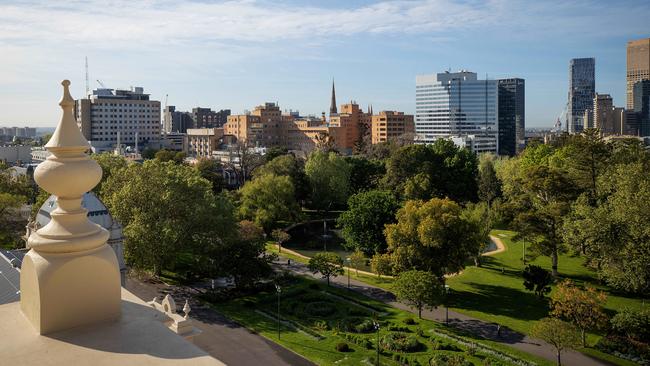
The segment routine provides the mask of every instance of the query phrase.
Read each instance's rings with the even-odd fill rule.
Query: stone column
[[[118,263],[113,250],[107,245],[108,231],[87,219],[87,210],[81,207],[82,195],[98,184],[102,175],[101,167],[86,155],[89,145],[81,133],[73,116],[74,101],[69,92],[70,81],[63,80],[63,98],[59,104],[63,111],[63,115],[53,135],[45,147],[52,155],[36,167],[34,175],[35,181],[42,188],[57,197],[57,207],[51,214],[51,221],[28,237],[27,247],[32,249],[26,254],[22,263],[20,282],[21,290],[21,311],[41,335],[82,325],[117,319],[120,314],[121,291]]]

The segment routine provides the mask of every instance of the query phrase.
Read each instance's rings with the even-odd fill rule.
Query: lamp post
[[[449,320],[448,301],[449,285],[444,284],[445,298],[445,324],[448,325]]]
[[[350,289],[350,267],[351,259],[350,257],[346,257],[347,266],[348,284],[348,289]]]
[[[280,319],[280,303],[281,287],[279,284],[275,284],[276,291],[278,296],[277,310],[278,332],[278,339],[280,339],[281,330],[280,327],[281,326]]]
[[[376,365],[379,366],[380,364],[380,351],[379,336],[380,326],[378,320],[377,314],[375,313],[373,317],[373,327],[376,332]]]

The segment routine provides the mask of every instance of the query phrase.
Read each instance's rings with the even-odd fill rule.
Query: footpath
[[[528,337],[528,336],[503,327],[497,336],[497,324],[490,323],[450,310],[446,314],[446,308],[440,307],[433,310],[422,310],[423,318],[444,323],[447,318],[449,325],[475,335],[548,360],[556,363],[556,352],[553,346],[541,340]],[[392,293],[383,289],[352,278],[350,282],[350,290],[355,291],[369,297],[384,302],[396,308],[417,314],[417,311],[398,301]],[[612,364],[589,356],[576,351],[568,351],[562,353],[562,363],[566,365],[589,366],[611,366]],[[293,260],[289,266],[287,259],[280,254],[280,258],[274,265],[277,269],[288,270],[299,275],[320,279],[320,275],[313,274],[305,264]],[[344,276],[330,278],[331,284],[341,288],[348,288],[348,278]],[[505,248],[497,237],[497,251],[503,251]]]

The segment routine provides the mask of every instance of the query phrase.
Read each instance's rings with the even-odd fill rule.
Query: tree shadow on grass
[[[451,300],[451,307],[482,312],[487,314],[503,316],[521,320],[530,321],[541,319],[548,314],[549,308],[547,299],[540,299],[532,293],[503,286],[469,283],[472,287],[474,291],[458,291],[454,290]]]

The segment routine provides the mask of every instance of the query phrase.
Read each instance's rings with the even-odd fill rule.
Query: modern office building
[[[101,88],[93,90],[91,95],[87,98],[75,100],[75,117],[83,135],[90,143],[92,148],[95,152],[113,150],[118,144],[118,135],[120,144],[126,146],[135,146],[137,141],[137,145],[142,148],[147,147],[159,148],[161,131],[160,102],[151,100],[142,87],[133,87],[129,90]]]
[[[440,138],[450,139],[459,145],[469,147],[475,152],[489,152],[498,153],[498,133],[499,129],[498,108],[498,84],[496,80],[478,80],[476,73],[463,70],[455,73],[447,72],[430,75],[417,75],[416,80],[416,113],[415,122],[416,142],[421,143],[431,143]]]
[[[185,133],[188,128],[193,128],[193,121],[192,116],[189,112],[177,111],[175,106],[167,106],[163,111],[163,131],[166,133]]]
[[[627,101],[626,108],[630,110],[634,108],[633,104],[634,102],[633,89],[636,82],[644,80],[650,80],[650,38],[646,38],[644,39],[635,40],[627,42],[627,71],[626,75],[627,79]]]
[[[638,136],[650,136],[650,79],[636,82],[633,87],[633,102],[632,109],[636,117],[638,125]]]
[[[32,138],[36,136],[36,128],[24,127],[0,127],[0,135],[12,137],[27,138]]]
[[[514,156],[525,147],[525,80],[520,78],[498,79],[498,121],[499,155]]]
[[[583,130],[585,125],[584,118],[584,110],[591,109],[595,93],[595,58],[577,58],[570,60],[569,69],[569,83],[567,121],[567,129],[569,133],[579,133]]]

